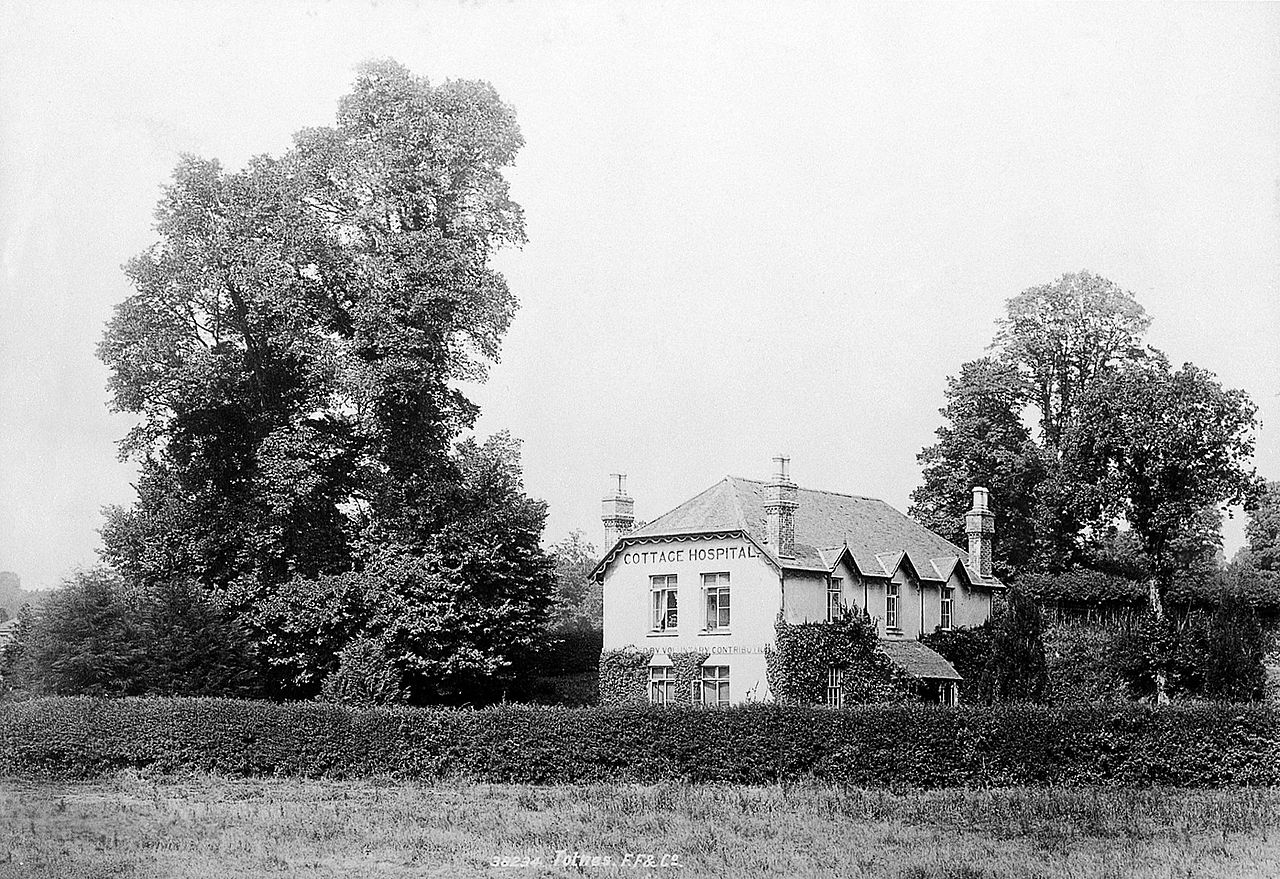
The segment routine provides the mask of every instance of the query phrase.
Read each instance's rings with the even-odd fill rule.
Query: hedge
[[[87,777],[129,768],[233,774],[326,777],[392,776],[430,781],[452,779],[523,783],[652,783],[665,780],[737,783],[804,781],[871,787],[917,787],[1085,784],[1209,786],[1280,784],[1278,712],[1264,707],[1199,704],[1112,707],[1020,705],[953,709],[919,705],[867,706],[835,710],[760,703],[719,710],[630,706],[573,709],[525,706],[484,709],[355,709],[323,704],[183,698],[110,699],[71,697],[0,703],[0,775]]]

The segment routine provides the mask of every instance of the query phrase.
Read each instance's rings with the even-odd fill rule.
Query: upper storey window
[[[832,577],[828,579],[826,602],[826,618],[829,622],[838,618],[844,610],[843,599],[843,579],[838,577]]]
[[[652,630],[657,631],[675,631],[678,619],[677,575],[659,575],[651,577],[652,611]]]
[[[704,574],[702,578],[706,609],[706,630],[711,631],[729,628],[730,622],[730,601],[729,572]]]

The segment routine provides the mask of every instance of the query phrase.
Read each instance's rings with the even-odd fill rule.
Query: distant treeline
[[[52,590],[26,590],[22,588],[19,575],[9,571],[0,571],[0,622],[17,616],[23,605],[29,605],[35,607],[41,604],[52,594]]]

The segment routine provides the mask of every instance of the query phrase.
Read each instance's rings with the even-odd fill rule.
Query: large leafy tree
[[[1092,418],[1076,429],[1075,444],[1100,465],[1106,516],[1123,518],[1137,537],[1160,593],[1153,595],[1153,610],[1160,614],[1159,599],[1178,573],[1203,556],[1205,543],[1220,540],[1213,511],[1224,505],[1251,502],[1261,485],[1249,462],[1253,451],[1256,407],[1242,390],[1224,388],[1211,373],[1188,363],[1175,371],[1161,355],[1119,371],[1093,393],[1089,402]]]
[[[76,573],[27,619],[7,665],[10,685],[32,692],[73,695],[242,695],[251,692],[247,642],[221,598],[207,593],[191,580],[173,580],[140,585],[130,584],[109,568],[100,567]]]
[[[336,126],[304,130],[284,157],[257,157],[241,172],[226,172],[214,161],[185,157],[157,210],[158,243],[126,266],[137,292],[118,306],[101,346],[117,408],[142,417],[121,448],[141,463],[138,504],[110,514],[104,534],[108,558],[130,574],[153,577],[193,570],[206,584],[254,589],[352,566],[352,542],[360,535],[417,543],[433,530],[444,492],[459,479],[452,444],[477,414],[455,382],[482,377],[514,312],[515,299],[489,261],[499,246],[524,241],[523,219],[501,173],[523,142],[511,111],[487,85],[465,81],[431,85],[390,61],[364,65],[352,93],[341,101]]]
[[[137,503],[109,511],[104,533],[105,557],[132,582],[152,583],[185,576],[228,595],[257,639],[256,655],[277,692],[316,695],[346,649],[350,669],[394,668],[413,699],[454,698],[508,682],[544,622],[551,568],[539,544],[546,509],[523,493],[516,442],[503,433],[483,443],[462,438],[478,415],[459,383],[483,379],[516,309],[516,300],[490,262],[499,248],[524,242],[524,221],[503,174],[523,142],[512,112],[487,84],[457,80],[433,85],[391,61],[363,65],[332,126],[305,129],[282,157],[257,157],[242,171],[227,172],[215,161],[186,157],[156,211],[159,242],[126,266],[137,291],[117,308],[101,346],[117,408],[141,417],[121,449],[140,463]]]
[[[1026,381],[1028,398],[1038,411],[1042,442],[1050,449],[1061,450],[1065,434],[1082,419],[1085,397],[1121,363],[1144,358],[1141,338],[1151,321],[1133,295],[1107,279],[1086,271],[1065,274],[1053,282],[1029,288],[1006,302],[1006,316],[1001,322],[993,347],[1002,361],[1015,367]]]
[[[1104,514],[1127,522],[1138,541],[1149,570],[1149,603],[1157,625],[1163,626],[1167,593],[1179,576],[1204,558],[1207,545],[1216,548],[1221,534],[1208,525],[1216,524],[1215,511],[1223,505],[1251,502],[1261,485],[1249,462],[1253,451],[1256,407],[1243,391],[1224,388],[1212,374],[1189,363],[1175,371],[1163,356],[1154,356],[1119,371],[1092,392],[1088,404],[1092,416],[1076,428],[1075,444],[1099,465]],[[1162,669],[1157,674],[1157,698],[1166,700],[1166,675]]]

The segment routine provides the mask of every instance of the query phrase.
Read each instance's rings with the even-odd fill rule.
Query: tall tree
[[[225,172],[216,161],[184,157],[157,210],[158,242],[126,267],[136,291],[118,307],[98,351],[111,370],[115,406],[141,418],[120,449],[142,466],[134,506],[110,511],[103,532],[106,557],[133,583],[154,584],[188,576],[229,596],[256,637],[256,654],[280,694],[315,695],[346,653],[351,676],[368,672],[373,654],[393,666],[414,699],[467,698],[512,679],[544,623],[551,567],[539,544],[546,508],[523,493],[516,442],[502,433],[483,443],[463,438],[478,412],[460,384],[483,379],[516,309],[516,299],[491,263],[499,248],[524,242],[524,220],[502,172],[524,143],[512,111],[487,84],[452,80],[435,86],[390,61],[361,66],[352,93],[341,99],[335,125],[302,130],[283,156],[254,158],[243,171]]]
[[[1006,302],[1006,317],[1001,322],[993,346],[1001,360],[1017,367],[1027,382],[1030,400],[1038,408],[1043,442],[1051,449],[1061,449],[1064,434],[1081,420],[1083,397],[1120,364],[1145,357],[1140,340],[1151,321],[1132,294],[1110,281],[1087,271],[1065,274],[1052,283],[1029,288]]]
[[[137,292],[118,306],[99,350],[109,367],[116,408],[142,417],[121,448],[142,465],[137,504],[112,513],[103,532],[107,558],[131,576],[158,578],[193,570],[207,586],[241,586],[249,594],[291,578],[349,569],[358,538],[421,542],[458,475],[452,444],[477,413],[455,382],[483,377],[515,310],[515,299],[489,261],[500,246],[524,241],[523,217],[501,174],[523,142],[511,111],[486,84],[460,81],[434,86],[391,61],[362,66],[353,92],[341,101],[336,126],[304,130],[284,157],[256,157],[242,172],[226,173],[215,161],[184,157],[156,213],[160,241],[127,265]]]
[[[1149,602],[1158,624],[1163,622],[1166,593],[1179,574],[1204,556],[1205,540],[1220,540],[1220,536],[1205,529],[1205,512],[1224,505],[1252,501],[1261,484],[1248,463],[1253,451],[1256,408],[1243,391],[1223,388],[1210,373],[1188,363],[1175,372],[1163,356],[1154,356],[1124,368],[1089,394],[1090,417],[1075,428],[1075,444],[1103,467],[1102,496],[1107,500],[1106,515],[1125,519],[1138,539],[1150,569]],[[1159,700],[1167,699],[1163,674],[1157,680]]]
[[[994,560],[997,575],[1008,578],[1032,564],[1043,547],[1038,521],[1041,515],[1036,492],[1046,475],[1044,460],[1020,414],[1027,404],[1026,387],[1015,367],[986,357],[962,365],[958,375],[947,378],[946,405],[939,411],[948,422],[937,430],[938,442],[919,453],[924,483],[912,493],[910,514],[932,530],[962,546],[966,542],[964,517],[971,504],[973,486],[985,486],[991,490],[998,536]]]

